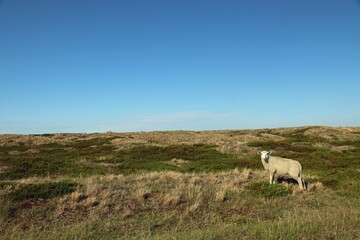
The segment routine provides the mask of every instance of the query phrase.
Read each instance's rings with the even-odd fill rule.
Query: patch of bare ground
[[[146,140],[136,137],[136,138],[131,135],[127,135],[120,138],[113,139],[111,142],[112,145],[116,147],[117,150],[129,149],[130,148],[141,145],[145,145],[150,144],[150,142]],[[154,144],[153,142],[152,145]]]
[[[9,151],[8,154],[10,155],[17,156],[15,155],[19,155],[23,152],[16,150],[12,150],[14,151]]]
[[[0,165],[0,173],[5,172],[9,167],[8,166],[4,166]]]
[[[122,165],[122,163],[98,163],[98,166],[108,167],[106,168],[118,167]]]
[[[106,160],[111,158],[111,156],[102,156],[97,158],[98,161],[91,161],[83,157],[79,158],[78,163],[85,165],[92,166],[96,166],[105,167],[109,169],[110,170],[111,168],[118,167],[122,165],[122,163],[109,163],[105,162]]]
[[[184,164],[188,162],[190,162],[186,160],[173,158],[173,159],[170,160],[165,163],[167,163],[175,166],[180,167]]]

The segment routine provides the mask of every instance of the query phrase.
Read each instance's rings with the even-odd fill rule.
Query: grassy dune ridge
[[[16,135],[0,135],[0,238],[9,239],[168,239],[344,239],[360,239],[360,128],[302,127],[292,128],[247,130],[207,131],[198,132],[188,131],[120,133]],[[308,191],[302,192],[288,179],[278,179],[283,183],[275,185],[268,185],[268,174],[263,170],[257,150],[274,150],[274,155],[296,159],[302,164],[304,177],[308,185]]]

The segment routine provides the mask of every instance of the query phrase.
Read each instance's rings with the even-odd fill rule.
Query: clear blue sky
[[[195,130],[259,128],[309,125],[360,126],[360,0],[305,0],[301,1],[285,0],[180,0],[97,0],[0,0],[0,133],[88,132],[109,131]]]

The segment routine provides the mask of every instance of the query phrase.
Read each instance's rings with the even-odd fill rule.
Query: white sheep
[[[275,184],[275,174],[282,176],[286,176],[287,175],[294,179],[298,182],[300,189],[302,190],[306,189],[306,186],[304,181],[302,177],[302,169],[301,164],[297,161],[290,159],[283,158],[279,157],[271,156],[271,152],[263,151],[259,152],[258,152],[261,156],[261,160],[264,167],[269,173],[270,175],[270,184]]]

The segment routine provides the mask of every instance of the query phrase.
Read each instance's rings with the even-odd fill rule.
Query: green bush
[[[18,156],[5,158],[4,157],[3,162],[10,167],[0,174],[0,180],[8,180],[26,178],[35,176],[39,176],[43,177],[48,176],[64,175],[71,176],[80,176],[78,175],[87,176],[97,174],[103,174],[107,171],[104,167],[82,164],[78,162],[76,157],[63,156],[55,154],[38,154],[40,155],[19,157]]]
[[[117,152],[114,157],[105,160],[95,161],[96,162],[118,163],[122,164],[116,169],[121,173],[132,173],[138,171],[150,171],[169,170],[185,172],[208,172],[232,169],[239,166],[238,165],[241,161],[234,155],[222,153],[216,150],[215,146],[202,144],[188,145],[181,144],[179,145],[170,145],[165,147],[153,146],[147,146],[143,145],[120,151]],[[174,158],[188,161],[182,167],[177,167],[167,163],[166,162]]]
[[[59,182],[51,182],[39,184],[31,184],[25,185],[16,190],[8,194],[10,200],[15,201],[31,200],[42,199],[49,199],[61,196],[76,191],[77,184],[73,182],[69,181],[61,181]]]
[[[256,195],[267,198],[276,197],[283,197],[288,195],[292,193],[292,190],[288,189],[284,186],[279,184],[271,184],[264,182],[253,182],[249,185],[248,185],[247,189],[251,191]]]
[[[3,189],[9,186],[13,187],[13,186],[17,185],[15,183],[6,181],[0,181],[0,189]]]

